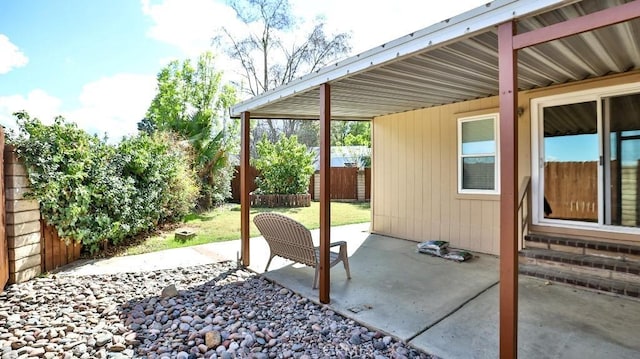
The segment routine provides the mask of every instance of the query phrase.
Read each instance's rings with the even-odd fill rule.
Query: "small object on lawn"
[[[188,230],[180,230],[175,232],[175,239],[179,241],[183,241],[183,242],[195,237],[196,235],[196,233],[192,231]]]

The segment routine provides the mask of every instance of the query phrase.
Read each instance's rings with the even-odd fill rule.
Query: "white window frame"
[[[499,141],[499,133],[498,129],[499,121],[499,113],[487,113],[487,114],[465,117],[461,117],[457,119],[457,170],[458,194],[480,194],[493,195],[500,194],[500,163],[499,150],[500,146]],[[462,127],[463,123],[482,120],[486,120],[491,118],[493,121],[493,125],[495,144],[495,149],[493,153],[484,153],[469,155],[462,155],[462,148],[463,141],[462,136]],[[486,157],[491,156],[495,157],[494,176],[494,190],[467,189],[462,188],[463,184],[463,159],[471,157]]]

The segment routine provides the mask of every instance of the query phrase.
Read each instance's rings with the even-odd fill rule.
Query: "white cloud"
[[[61,110],[62,100],[39,89],[31,91],[27,96],[16,95],[0,97],[0,124],[10,129],[16,129],[15,119],[11,114],[17,111],[26,110],[31,117],[37,117],[45,123],[50,124],[56,116],[61,115],[69,121],[75,122],[81,128],[90,133],[95,133],[101,136],[106,133],[110,141],[117,142],[124,136],[137,134],[137,122],[143,118],[149,105],[154,97],[156,88],[156,81],[155,76],[131,74],[119,74],[103,78],[85,85],[79,97],[80,107],[75,109],[67,110]]]
[[[17,46],[13,44],[7,36],[3,34],[0,34],[0,75],[5,74],[16,68],[24,66],[28,63],[28,58]]]
[[[463,12],[487,3],[489,0],[462,0],[448,1],[445,6],[440,6],[431,1],[397,0],[382,2],[376,2],[374,6],[370,0],[326,0],[322,1],[292,0],[293,12],[307,19],[311,19],[318,15],[324,15],[328,27],[334,31],[352,33],[351,45],[353,49],[352,54],[357,54],[390,41],[457,15]]]
[[[15,95],[0,97],[0,124],[9,129],[16,129],[16,125],[15,118],[12,114],[19,111],[24,111],[28,112],[30,116],[38,118],[45,123],[52,123],[54,118],[61,114],[60,108],[62,101],[58,98],[47,93],[43,90],[39,89],[35,89],[27,94],[26,97],[21,95]]]
[[[109,77],[105,77],[85,85],[79,97],[81,108],[67,112],[65,116],[68,120],[76,122],[78,126],[92,133],[96,133],[101,136],[106,133],[111,141],[119,141],[123,136],[134,135],[137,131],[136,123],[143,118],[155,94],[156,81],[155,76],[131,74],[119,74]]]
[[[149,0],[142,0],[143,13],[152,19],[154,24],[147,33],[149,37],[175,46],[185,53],[188,57],[194,57],[206,50],[211,50],[212,39],[222,26],[234,28],[238,26],[239,22],[236,18],[235,13],[228,5],[212,0],[193,0],[189,1],[177,0],[166,0],[158,4],[151,4]]]

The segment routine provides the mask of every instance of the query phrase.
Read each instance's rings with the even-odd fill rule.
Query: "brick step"
[[[578,274],[583,274],[595,276],[607,279],[620,280],[640,285],[640,262],[628,261],[605,257],[564,252],[545,249],[533,248],[525,249],[520,252],[520,262],[524,264],[535,265],[552,269],[564,270]]]
[[[622,280],[608,279],[596,276],[580,273],[573,272],[562,269],[541,267],[536,265],[520,264],[519,269],[520,274],[547,280],[559,283],[580,287],[591,290],[618,295],[630,297],[636,299],[640,299],[640,284],[627,282]]]
[[[616,243],[612,243],[603,241],[595,241],[573,238],[557,237],[539,234],[530,234],[525,237],[525,249],[537,248],[583,255],[596,256],[621,260],[629,262],[635,262],[640,263],[640,246],[636,245]]]

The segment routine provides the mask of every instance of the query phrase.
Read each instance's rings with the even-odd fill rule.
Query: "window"
[[[483,194],[499,194],[498,174],[497,137],[496,125],[498,117],[498,114],[493,114],[463,118],[458,119],[458,193]]]

